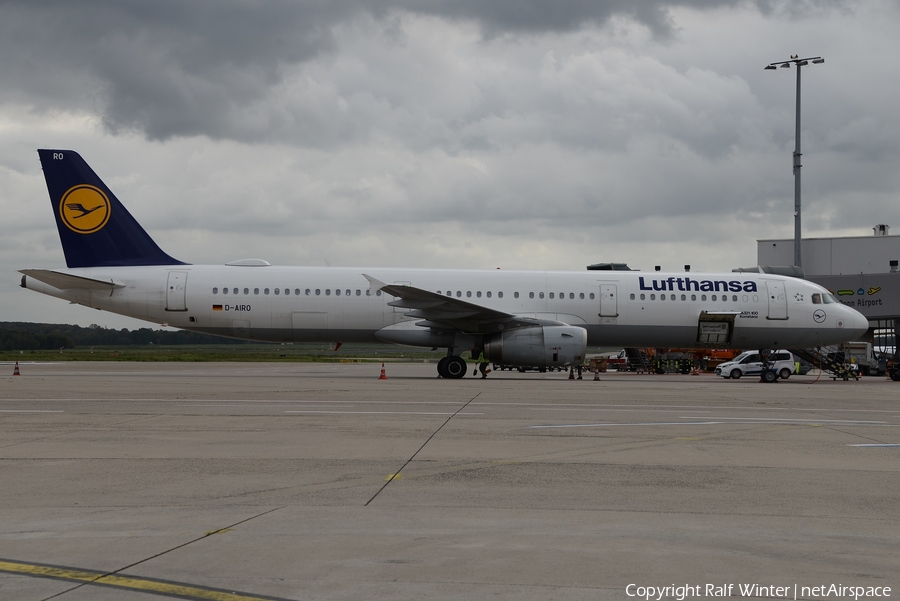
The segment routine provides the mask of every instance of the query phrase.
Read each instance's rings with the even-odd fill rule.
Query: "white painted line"
[[[647,422],[625,423],[605,423],[583,424],[542,425],[536,425],[528,426],[525,428],[534,429],[559,428],[603,427],[618,426],[649,426],[672,425],[720,425],[724,422],[702,421],[704,422]]]
[[[868,444],[852,444],[847,446],[855,447],[872,448],[900,448],[900,444],[896,443],[872,443]]]
[[[794,418],[768,418],[746,417],[711,417],[710,419],[737,421],[744,423],[751,423],[755,421],[762,422],[793,423],[799,422],[806,423],[829,423],[852,424],[877,424],[882,425],[889,424],[889,422],[881,421],[847,420],[808,419]],[[692,417],[682,417],[682,419],[695,419]]]
[[[64,410],[0,410],[0,413],[64,413]]]
[[[456,415],[460,416],[467,415],[484,415],[484,413],[466,413],[444,412],[414,412],[392,411],[337,411],[315,410],[286,410],[285,413],[300,414],[367,414],[378,415],[384,414],[391,415]]]

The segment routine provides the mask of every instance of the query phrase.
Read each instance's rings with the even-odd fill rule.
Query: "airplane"
[[[389,343],[448,350],[437,366],[438,376],[449,379],[461,378],[468,372],[463,351],[502,365],[551,368],[582,365],[588,346],[623,347],[772,349],[821,347],[857,339],[869,329],[866,317],[841,303],[823,287],[806,280],[764,273],[671,273],[628,271],[548,271],[274,266],[262,259],[242,259],[219,265],[193,265],[168,256],[153,240],[78,153],[70,150],[38,149],[67,265],[67,269],[22,269],[21,287],[90,307],[182,329],[247,340],[275,342]]]

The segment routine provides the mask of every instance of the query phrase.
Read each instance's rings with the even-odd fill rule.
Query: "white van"
[[[737,379],[746,375],[762,375],[763,365],[758,351],[745,351],[729,362],[723,363],[716,367],[715,374],[727,378]],[[782,379],[788,379],[795,369],[795,360],[791,352],[787,350],[778,350],[770,354],[769,361],[769,368]]]

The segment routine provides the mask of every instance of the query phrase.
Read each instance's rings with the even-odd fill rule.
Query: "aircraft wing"
[[[424,320],[416,325],[438,329],[456,329],[469,333],[488,333],[517,328],[545,325],[569,325],[559,321],[518,316],[405,284],[386,284],[366,274],[361,274],[370,282],[372,290],[380,290],[398,299],[388,303],[389,306],[410,309],[403,315]]]
[[[77,289],[100,290],[105,290],[109,291],[119,288],[124,288],[125,284],[117,283],[111,280],[102,280],[58,272],[57,271],[38,269],[24,269],[19,272],[60,290]]]

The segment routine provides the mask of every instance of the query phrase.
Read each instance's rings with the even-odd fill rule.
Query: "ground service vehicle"
[[[764,370],[764,363],[759,351],[746,351],[728,362],[720,364],[716,369],[715,374],[726,378],[737,379],[746,375],[762,375]],[[776,350],[768,356],[768,369],[775,374],[777,378],[788,379],[795,369],[795,360],[793,354],[787,350]]]

